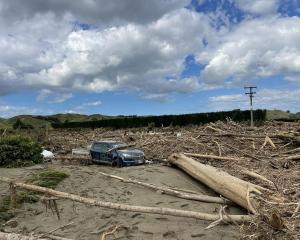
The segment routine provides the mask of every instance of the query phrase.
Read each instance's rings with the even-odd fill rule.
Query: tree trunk
[[[221,160],[238,161],[239,161],[239,159],[230,157],[219,156],[211,155],[200,154],[194,153],[184,153],[184,155],[192,157],[204,158],[208,159]]]
[[[100,201],[95,199],[87,198],[76,195],[58,191],[51,189],[46,188],[33,185],[26,184],[18,182],[15,182],[11,179],[4,177],[0,177],[0,181],[11,183],[18,187],[37,192],[45,193],[49,195],[65,199],[69,199],[78,202],[100,207],[125,211],[139,212],[146,213],[168,215],[182,217],[186,217],[193,218],[210,221],[215,221],[219,219],[219,215],[189,211],[180,210],[168,208],[149,207],[143,206],[135,206],[115,203]],[[230,222],[240,222],[250,221],[251,217],[247,215],[226,215],[223,220]]]
[[[211,166],[203,164],[197,161],[182,154],[174,154],[169,157],[169,162],[175,165],[193,177],[206,185],[218,193],[234,202],[248,210],[253,213],[257,213],[256,212],[253,206],[255,204],[255,200],[251,196],[251,192],[258,192],[259,187],[251,183],[244,181],[229,174],[223,171]]]

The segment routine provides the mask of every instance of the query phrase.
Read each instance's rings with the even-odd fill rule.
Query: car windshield
[[[111,149],[120,148],[127,147],[127,144],[123,142],[117,142],[110,144],[110,146]]]

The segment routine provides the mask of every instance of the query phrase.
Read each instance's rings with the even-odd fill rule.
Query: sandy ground
[[[239,238],[239,228],[232,225],[217,226],[209,230],[204,229],[210,223],[205,221],[187,218],[119,211],[90,206],[66,200],[57,200],[61,218],[60,222],[51,211],[47,211],[42,203],[28,204],[23,205],[20,212],[14,219],[19,223],[17,228],[11,229],[7,227],[5,228],[14,232],[27,232],[44,233],[71,222],[75,223],[54,233],[57,235],[80,240],[90,239],[100,239],[104,229],[113,225],[121,225],[114,235],[107,237],[107,239],[211,239],[217,240],[234,239]],[[122,168],[118,169],[100,165],[81,166],[53,164],[49,167],[69,173],[70,177],[61,182],[56,189],[67,192],[111,202],[145,206],[165,207],[211,213],[218,213],[220,205],[187,200],[161,194],[137,185],[123,183],[117,180],[105,177],[97,172],[101,171],[146,182],[193,190],[205,194],[216,196],[214,192],[197,182],[178,169],[156,164]],[[0,169],[0,175],[24,181],[30,174],[41,170],[34,168]],[[0,195],[7,194],[8,188],[7,184],[0,183]],[[230,207],[230,213],[235,214],[243,213],[241,209]]]

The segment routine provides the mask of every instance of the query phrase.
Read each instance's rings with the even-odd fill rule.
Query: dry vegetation
[[[48,148],[56,153],[57,157],[69,155],[72,149],[81,147],[85,148],[96,139],[113,139],[124,140],[129,144],[144,150],[147,158],[150,162],[168,164],[167,159],[172,153],[185,153],[203,163],[210,165],[227,172],[236,177],[265,188],[264,197],[258,198],[259,206],[256,207],[257,214],[253,216],[251,222],[240,226],[241,239],[300,239],[300,212],[299,208],[300,198],[300,123],[267,122],[263,125],[252,129],[245,125],[228,120],[227,122],[221,122],[211,123],[203,126],[152,128],[129,129],[125,130],[91,129],[54,130],[50,131],[45,143]],[[75,161],[71,164],[78,164],[83,163]]]
[[[140,129],[118,130],[97,129],[93,130],[62,130],[50,132],[49,145],[55,152],[66,154],[76,147],[85,147],[90,144],[93,139],[121,139],[144,150],[148,160],[161,162],[167,159],[170,154],[180,152],[229,157],[236,159],[238,161],[203,158],[196,158],[201,162],[221,169],[237,177],[256,184],[268,189],[280,196],[285,198],[283,204],[274,204],[263,202],[258,215],[253,218],[253,223],[242,226],[243,238],[248,239],[271,239],[275,237],[279,239],[297,239],[300,229],[299,208],[300,192],[300,166],[299,162],[300,146],[299,140],[300,132],[300,123],[288,123],[268,122],[264,125],[253,129],[229,120],[225,123],[221,122],[213,123],[204,126],[179,128],[173,127],[157,129]],[[274,223],[276,216],[282,223]],[[255,173],[266,178],[264,179],[257,177]]]

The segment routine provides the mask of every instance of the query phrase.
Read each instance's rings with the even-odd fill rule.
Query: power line
[[[244,94],[249,95],[250,101],[250,106],[251,122],[251,127],[253,127],[254,126],[253,121],[253,101],[254,95],[257,93],[252,90],[257,89],[257,87],[255,86],[247,86],[249,87],[244,87],[245,91],[246,89],[246,93]],[[247,91],[248,89],[249,91],[248,93]]]

